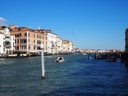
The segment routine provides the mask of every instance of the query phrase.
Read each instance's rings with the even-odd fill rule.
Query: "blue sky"
[[[3,18],[8,21],[8,24],[14,24],[19,26],[20,27],[28,27],[33,29],[37,29],[39,27],[43,29],[50,29],[55,33],[59,35],[62,39],[69,40],[73,42],[74,42],[75,46],[79,48],[86,49],[125,49],[125,31],[127,27],[128,29],[128,0],[0,0],[0,7],[1,11],[0,18]]]

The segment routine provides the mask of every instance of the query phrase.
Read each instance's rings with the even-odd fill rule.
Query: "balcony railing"
[[[11,42],[9,41],[5,41],[4,43],[4,47],[9,48],[11,47]]]
[[[12,46],[10,45],[5,45],[6,48],[10,48]]]
[[[11,39],[9,35],[5,35],[4,40],[9,40],[10,42]]]

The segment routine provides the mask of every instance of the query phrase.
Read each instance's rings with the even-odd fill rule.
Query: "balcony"
[[[5,35],[4,40],[9,40],[10,41],[11,40],[10,35]]]
[[[11,47],[11,42],[9,41],[5,41],[4,43],[4,47],[9,48]]]

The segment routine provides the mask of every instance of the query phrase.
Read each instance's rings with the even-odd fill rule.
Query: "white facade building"
[[[11,36],[10,34],[10,30],[7,28],[3,26],[4,27],[0,27],[0,54],[3,54],[1,55],[5,54],[9,54],[9,51],[14,50],[15,50],[15,36]]]
[[[57,35],[51,32],[47,32],[47,52],[50,53],[54,54],[57,53],[57,38],[56,40],[57,36]]]
[[[1,31],[0,29],[0,56],[3,54],[5,54],[5,51],[3,43],[4,41],[4,35]]]
[[[57,39],[57,53],[61,53],[63,51],[62,46],[62,40],[58,35],[56,39]]]

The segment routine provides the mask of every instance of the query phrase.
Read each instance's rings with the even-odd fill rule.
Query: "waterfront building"
[[[64,52],[68,53],[66,52],[72,52],[74,50],[74,46],[73,42],[72,42],[68,40],[63,40],[62,42],[63,52],[66,53]]]
[[[1,26],[0,29],[0,55],[9,54],[10,51],[15,50],[15,36],[11,35],[10,36],[10,31],[7,27],[6,29],[6,26]]]
[[[73,42],[69,41],[69,52],[74,52],[75,47]]]
[[[76,48],[74,49],[76,53],[80,53],[81,51],[81,49],[80,48]],[[87,51],[88,51],[88,50],[87,49]]]
[[[16,47],[16,51],[23,51],[27,53],[28,54],[39,53],[41,51],[40,48],[41,43],[45,44],[44,41],[44,37],[43,30],[33,30],[29,28],[23,27],[19,27],[12,25],[11,27],[10,25],[10,30],[12,35],[15,35],[16,41],[15,39]]]
[[[43,43],[44,47],[44,49],[43,49],[45,53],[55,54],[65,52],[72,52],[74,50],[74,46],[73,42],[66,40],[62,40],[58,35],[54,33],[50,30],[42,29],[35,30],[28,28],[24,27],[20,27],[13,25],[11,25],[10,28],[11,35],[14,35],[15,37],[15,51],[20,51],[20,52],[22,51],[28,53],[26,54],[39,53],[41,51],[40,48],[41,43]]]
[[[125,32],[125,52],[128,53],[128,27]]]
[[[62,42],[62,46],[63,50],[61,51],[65,52],[63,53],[68,52],[68,45],[69,41],[67,40],[63,40]]]
[[[57,53],[62,53],[63,52],[62,45],[62,40],[58,35],[56,39],[57,39]]]
[[[57,35],[52,32],[50,31],[52,30],[45,30],[45,32],[47,35],[47,46],[46,44],[47,48],[47,53],[52,53],[53,54],[57,53],[57,36],[59,35]]]
[[[42,42],[44,49],[43,47],[44,52],[47,52],[47,35],[45,31],[45,29],[38,29],[37,32],[41,32],[43,35],[43,42]]]

